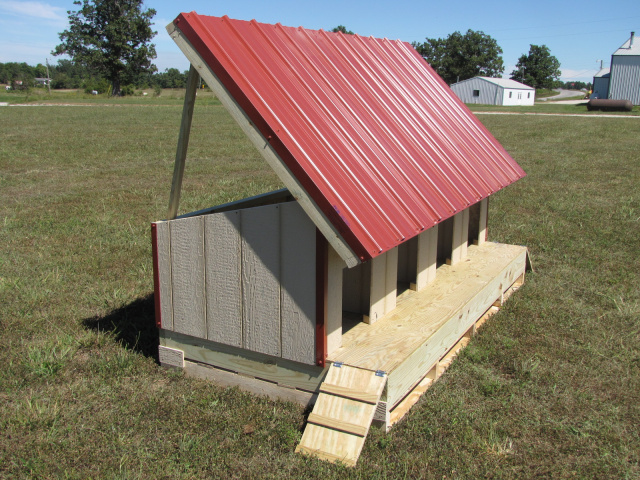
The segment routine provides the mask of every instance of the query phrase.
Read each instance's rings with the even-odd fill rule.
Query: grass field
[[[355,470],[293,454],[304,423],[304,410],[295,405],[270,401],[163,370],[156,363],[157,336],[153,324],[152,272],[149,223],[165,217],[181,111],[180,100],[142,98],[148,109],[122,103],[118,107],[0,107],[0,402],[0,478],[233,478],[440,478],[640,478],[640,150],[640,119],[485,115],[480,117],[529,175],[496,195],[490,203],[490,239],[529,246],[535,269],[525,284],[485,326],[447,372],[390,434],[372,431]],[[213,98],[197,103],[182,198],[182,212],[201,208],[281,187],[279,181]]]

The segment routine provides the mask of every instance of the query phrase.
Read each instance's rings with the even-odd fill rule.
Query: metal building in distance
[[[635,32],[631,32],[630,37],[612,55],[610,71],[609,89],[608,98],[615,100],[630,100],[633,105],[640,105],[640,42],[635,39]]]
[[[452,84],[451,88],[461,101],[467,104],[482,104],[512,106],[533,105],[535,100],[535,89],[519,82],[509,79],[485,77],[473,77],[473,78],[465,80]]]

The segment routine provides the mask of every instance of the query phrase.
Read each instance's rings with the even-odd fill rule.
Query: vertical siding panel
[[[450,265],[454,265],[458,263],[462,258],[462,244],[463,240],[462,236],[463,230],[463,221],[464,215],[463,210],[454,215],[453,220],[452,248],[452,250],[450,261]],[[466,237],[463,241],[466,242]]]
[[[488,208],[488,198],[484,198],[480,203],[479,226],[478,240],[477,244],[481,245],[486,242],[487,238],[487,230]]]
[[[241,282],[241,257],[240,214],[237,210],[223,213],[208,215],[204,216],[205,231],[206,289],[206,300],[207,332],[209,340],[240,347],[242,346],[242,305]]]
[[[280,248],[279,205],[266,206],[241,210],[242,254],[242,284],[243,314],[243,348],[274,356],[281,356],[280,305]]]
[[[329,355],[342,346],[342,318],[343,272],[346,267],[346,265],[337,252],[329,245],[328,252],[328,275],[327,310],[326,332],[327,336],[327,351]]]
[[[398,272],[398,248],[396,247],[386,253],[385,289],[385,297],[384,314],[388,313],[396,307]]]
[[[613,55],[610,73],[610,82],[609,99],[629,100],[635,105],[640,105],[640,56],[636,55]]]
[[[468,240],[469,220],[470,216],[469,207],[462,211],[462,229],[460,241],[461,251],[460,256],[461,260],[467,258]]]
[[[201,338],[206,338],[205,304],[204,289],[205,284],[204,255],[204,240],[203,217],[199,216],[185,219],[173,220],[170,223],[171,264],[173,295],[174,331]]]
[[[287,359],[309,364],[315,364],[316,292],[316,227],[310,220],[297,202],[288,202],[280,205],[281,273],[281,299],[282,357]]]
[[[370,284],[370,305],[368,315],[363,319],[367,324],[373,324],[383,316],[385,312],[385,305],[387,280],[386,276],[387,268],[387,256],[389,252],[386,252],[370,260],[371,267]]]
[[[172,293],[170,239],[169,226],[169,222],[156,222],[157,251],[158,269],[160,308],[162,323],[162,328],[169,330],[173,330],[173,316]]]
[[[438,225],[436,225],[421,233],[418,237],[417,258],[416,262],[417,268],[416,283],[414,289],[419,291],[431,282],[435,280],[437,265],[438,229]]]

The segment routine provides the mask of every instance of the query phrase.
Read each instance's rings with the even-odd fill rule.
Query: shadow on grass
[[[159,334],[155,324],[154,295],[151,294],[113,311],[102,317],[93,317],[87,318],[82,321],[83,326],[94,331],[111,333],[117,341],[127,348],[152,358],[158,361],[158,354]]]

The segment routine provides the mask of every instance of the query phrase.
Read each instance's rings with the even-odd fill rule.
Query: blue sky
[[[347,1],[236,0],[225,2],[197,0],[147,0],[143,6],[157,10],[154,28],[158,33],[154,40],[158,55],[155,63],[160,71],[169,68],[188,69],[188,62],[166,33],[165,26],[181,12],[194,11],[203,14],[272,23],[280,22],[285,25],[328,30],[340,24],[359,34],[408,41],[423,41],[425,37],[445,37],[454,31],[479,30],[493,37],[502,48],[506,77],[513,70],[519,56],[528,52],[530,44],[546,45],[561,63],[562,80],[590,81],[599,68],[599,59],[609,66],[611,55],[635,30],[640,38],[640,0],[625,0],[566,2],[541,0],[537,2],[446,0]],[[54,65],[58,60],[49,53],[59,42],[58,33],[68,27],[67,10],[74,10],[73,0],[40,0],[34,1],[0,0],[0,62],[26,62],[32,66],[47,60]]]

